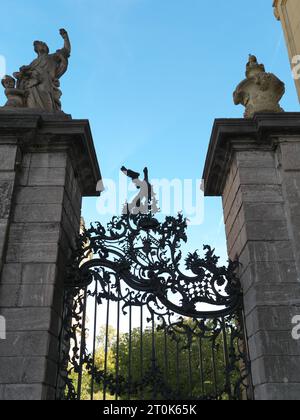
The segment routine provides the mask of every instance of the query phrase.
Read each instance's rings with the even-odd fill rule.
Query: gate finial
[[[131,179],[133,183],[139,191],[139,192],[130,203],[126,203],[123,209],[123,214],[135,215],[138,214],[155,214],[159,212],[158,204],[154,190],[153,186],[149,180],[149,172],[147,167],[144,168],[144,180],[140,180],[140,173],[134,171],[126,168],[124,165],[121,170],[125,175]]]

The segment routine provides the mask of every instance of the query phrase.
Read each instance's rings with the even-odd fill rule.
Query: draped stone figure
[[[34,41],[34,50],[38,56],[30,65],[21,67],[19,71],[13,74],[16,81],[16,96],[22,101],[10,100],[13,95],[14,97],[13,84],[11,81],[11,88],[5,91],[8,101],[5,107],[38,109],[47,112],[57,112],[61,111],[61,102],[60,100],[62,93],[60,89],[60,83],[59,79],[64,75],[68,67],[68,63],[71,51],[71,45],[67,31],[61,28],[60,34],[64,41],[63,48],[58,50],[54,53],[50,54],[49,48],[46,43],[39,41]],[[11,79],[11,76],[6,76],[4,83]]]

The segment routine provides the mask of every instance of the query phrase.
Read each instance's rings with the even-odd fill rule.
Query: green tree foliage
[[[110,383],[116,384],[118,365],[118,376],[122,385],[117,399],[134,399],[138,400],[153,399],[187,399],[212,398],[216,397],[226,399],[233,390],[232,384],[237,382],[240,371],[238,361],[231,367],[231,371],[226,373],[226,362],[237,349],[232,347],[230,339],[230,328],[225,336],[226,340],[227,355],[224,349],[225,340],[221,327],[207,323],[208,334],[204,337],[202,333],[195,328],[192,321],[186,321],[176,328],[176,333],[172,330],[148,327],[143,331],[139,328],[133,329],[131,333],[120,334],[119,344],[116,340],[117,334],[113,327],[108,327],[108,334],[106,338],[106,328],[102,327],[97,338],[97,349],[95,353],[95,366],[98,372],[106,372],[106,377],[112,380],[105,386],[103,382],[98,383],[94,382],[94,399],[102,400],[105,392],[105,399],[116,399],[116,393]],[[84,368],[82,383],[82,399],[91,399],[92,381],[91,376]],[[117,366],[117,353],[119,362]],[[194,329],[194,334],[189,333]]]
[[[196,336],[187,335],[189,328],[178,328],[179,332],[170,334],[167,330],[155,330],[154,336],[151,327],[142,332],[137,328],[130,334],[124,334],[121,339],[120,352],[120,358],[121,374],[128,379],[130,378],[129,365],[131,368],[131,382],[139,382],[143,376],[147,376],[151,386],[145,386],[143,390],[131,396],[137,399],[165,399],[169,391],[173,397],[185,399],[217,395],[226,388],[224,343],[222,333],[202,339]],[[155,389],[155,382],[151,381],[151,372],[161,376],[165,382],[161,384],[164,389]],[[129,347],[133,348],[131,354],[131,362],[129,363]],[[166,396],[162,392],[166,390]],[[141,345],[143,350],[141,354]]]

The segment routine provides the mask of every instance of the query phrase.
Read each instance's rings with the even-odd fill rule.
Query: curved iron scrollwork
[[[223,399],[225,394],[228,399],[240,399],[249,387],[249,369],[245,345],[242,312],[242,296],[240,284],[236,274],[238,264],[231,261],[227,267],[218,266],[219,259],[209,245],[204,247],[205,254],[203,258],[197,252],[189,254],[183,263],[181,247],[182,242],[187,242],[187,222],[181,214],[176,217],[168,217],[162,223],[150,212],[146,214],[131,214],[113,218],[106,228],[99,222],[84,230],[79,238],[67,279],[65,299],[64,322],[62,334],[62,374],[58,380],[59,398],[74,399],[80,398],[83,369],[92,379],[91,396],[94,391],[94,384],[102,385],[104,400],[107,392],[115,396],[133,395],[141,397],[145,391],[151,389],[152,399]],[[114,356],[117,361],[114,374],[108,371],[107,362],[102,370],[95,362],[95,336],[93,351],[88,350],[86,339],[86,310],[88,297],[94,300],[96,306],[106,302],[111,302],[118,306],[118,314],[129,315],[129,373],[125,376],[120,372],[119,359],[120,333],[115,343]],[[137,378],[131,370],[132,324],[132,308],[139,308],[143,323],[143,310],[149,314],[147,321],[150,326],[152,351],[149,365],[145,366]],[[168,380],[172,369],[166,355],[169,351],[178,357],[185,355],[187,361],[186,368],[189,378],[186,392],[180,389],[179,373],[172,373],[177,379],[177,387],[171,386]],[[158,362],[155,345],[160,339],[165,344],[164,361]],[[141,336],[140,349],[142,362],[144,328],[142,324],[139,330]],[[211,385],[207,386],[204,378],[207,373],[212,376]],[[77,390],[71,378],[73,374],[77,374]],[[222,362],[217,360],[222,346]],[[218,375],[218,369],[222,371],[221,380]],[[195,374],[199,383],[195,387]],[[108,318],[105,326],[108,334]],[[198,359],[192,356],[196,351]],[[107,359],[107,340],[105,352]]]
[[[183,316],[198,318],[205,316],[224,316],[230,313],[241,304],[241,290],[239,281],[236,275],[237,263],[230,262],[228,267],[218,267],[219,258],[214,255],[214,251],[208,246],[204,246],[205,257],[201,258],[197,252],[188,255],[185,261],[185,267],[181,266],[182,261],[181,242],[187,242],[186,228],[188,223],[180,213],[177,218],[168,216],[162,224],[151,214],[124,215],[113,219],[106,229],[99,223],[84,231],[80,238],[67,285],[83,288],[98,279],[106,296],[115,301],[119,300],[126,302],[130,298],[131,305],[135,298],[139,304],[142,300],[149,306],[151,302],[159,308],[159,302],[167,309]],[[118,283],[122,279],[129,287],[128,296],[124,295]],[[101,274],[102,268],[106,268],[105,279]],[[202,309],[206,305],[210,310]]]

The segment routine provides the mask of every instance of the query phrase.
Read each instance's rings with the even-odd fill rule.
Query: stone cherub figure
[[[2,80],[2,84],[5,89],[5,94],[7,98],[7,103],[6,101],[5,107],[9,107],[13,108],[24,107],[24,105],[25,91],[20,89],[16,89],[16,81],[12,76],[6,75]]]
[[[263,64],[259,64],[256,57],[250,54],[246,70],[246,79],[240,83],[234,93],[234,103],[237,105],[242,104],[246,109],[244,116],[246,118],[252,118],[257,113],[279,113],[285,111],[280,107],[279,103],[285,92],[285,84],[277,78],[274,74],[266,72]]]
[[[49,48],[46,43],[39,41],[34,42],[34,49],[38,56],[30,65],[21,67],[19,71],[13,74],[16,80],[16,92],[13,92],[13,78],[6,76],[2,83],[6,88],[6,93],[8,101],[5,107],[21,107],[45,111],[46,112],[61,112],[61,106],[60,98],[62,94],[59,80],[67,70],[68,66],[68,62],[71,52],[71,45],[67,31],[61,28],[60,34],[64,41],[64,47],[58,50],[54,53],[50,54]],[[17,96],[19,100],[15,100]]]
[[[157,204],[157,200],[154,191],[153,187],[149,181],[148,169],[146,167],[144,170],[144,180],[139,179],[140,174],[131,170],[126,168],[124,166],[120,169],[125,175],[131,179],[133,183],[140,192],[134,198],[131,203],[126,203],[123,209],[123,214],[148,214],[150,211],[153,215],[160,211]]]

